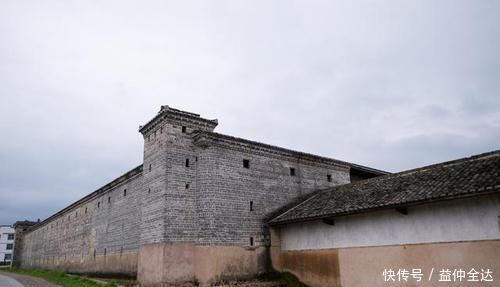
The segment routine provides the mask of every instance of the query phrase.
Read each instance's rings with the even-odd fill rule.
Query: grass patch
[[[309,286],[299,281],[298,278],[294,275],[288,272],[279,272],[274,270],[263,275],[261,279],[274,281],[278,282],[279,286],[296,287],[309,287]]]
[[[63,272],[59,271],[46,270],[34,269],[25,269],[9,268],[7,269],[3,269],[1,270],[19,274],[42,278],[51,283],[65,287],[116,287],[115,282],[99,283],[91,280],[85,277],[81,276],[73,275],[69,275]]]

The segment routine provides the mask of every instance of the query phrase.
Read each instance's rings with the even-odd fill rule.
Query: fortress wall
[[[272,213],[284,205],[308,194],[313,191],[342,184],[349,183],[349,167],[316,161],[304,160],[298,157],[267,153],[245,146],[233,146],[222,144],[215,144],[200,150],[197,171],[198,175],[197,206],[197,219],[198,233],[197,244],[226,244],[242,246],[250,246],[250,237],[254,238],[254,246],[269,245],[269,235],[264,228],[264,220]],[[243,159],[249,160],[249,169],[243,166]],[[290,175],[290,168],[295,168],[295,176]],[[331,183],[327,179],[327,174],[331,175]],[[253,202],[251,211],[249,202]]]
[[[198,229],[196,243],[195,256],[200,256],[195,265],[196,276],[201,283],[211,283],[221,280],[250,277],[266,271],[268,259],[267,249],[270,243],[270,237],[264,222],[267,216],[283,206],[316,190],[349,182],[349,168],[338,164],[309,160],[298,156],[273,153],[257,149],[253,146],[228,144],[216,142],[198,150],[196,204],[197,212],[196,225]],[[249,160],[249,168],[243,167],[243,159]],[[291,175],[290,168],[295,168],[295,176]],[[326,177],[331,174],[331,181]],[[205,258],[209,254],[210,261]],[[249,209],[252,201],[252,210]]]
[[[159,113],[139,130],[144,137],[144,164],[47,219],[25,234],[22,256],[22,267],[58,268],[73,272],[123,274],[137,277],[142,286],[162,286],[169,283],[196,282],[209,283],[221,280],[249,277],[266,271],[270,238],[264,221],[280,208],[316,190],[350,182],[350,164],[214,133],[218,121],[204,119],[194,114],[163,107]],[[243,159],[250,160],[248,169],[243,166]],[[295,168],[295,175],[291,174],[290,168]]]
[[[37,268],[58,269],[78,273],[109,273],[136,276],[140,225],[140,210],[141,198],[144,192],[142,185],[142,169],[137,168],[109,184],[113,186],[106,186],[72,205],[37,225],[24,235],[24,244],[21,256],[21,268]]]
[[[151,190],[144,199],[144,203],[142,207],[141,244],[138,257],[138,281],[145,286],[159,286],[166,282],[173,284],[196,280],[194,272],[194,245],[197,230],[195,226],[195,210],[196,171],[198,155],[193,144],[193,132],[198,129],[212,131],[216,124],[206,124],[201,120],[180,117],[176,118],[161,119],[151,124],[153,126],[143,132],[145,140],[144,165],[145,169],[144,175],[146,187]],[[148,170],[151,163],[152,169]]]

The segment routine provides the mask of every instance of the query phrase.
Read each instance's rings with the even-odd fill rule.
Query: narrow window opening
[[[250,163],[248,159],[243,159],[243,167],[245,168],[249,168],[249,165]]]
[[[295,168],[290,168],[290,174],[291,176],[295,176],[296,174]]]
[[[500,216],[498,216],[498,226],[500,232]]]
[[[87,214],[87,206],[85,209],[85,214]]]
[[[95,259],[96,255],[96,249],[94,249],[93,252],[93,256]]]
[[[160,130],[160,134],[164,133],[163,132],[163,127],[161,127]]]
[[[250,211],[253,211],[253,201],[250,201]]]
[[[152,167],[150,163],[149,165],[149,171],[153,170],[152,169]]]
[[[196,163],[198,161],[198,157],[196,155],[195,159]]]
[[[98,209],[100,206],[100,202],[98,202],[97,205]]]
[[[104,248],[104,256],[106,256],[107,252],[107,250],[108,249]]]
[[[111,203],[111,197],[109,195],[108,199],[108,203]]]
[[[189,167],[189,158],[186,158],[185,162],[185,166],[188,167]]]
[[[190,186],[189,183],[186,183],[185,186],[186,189],[189,189]]]
[[[124,189],[123,194],[124,197],[128,196],[127,195],[127,189]]]
[[[151,189],[149,187],[148,192],[149,195],[151,193]]]
[[[120,251],[120,255],[124,254],[123,253],[123,246],[121,246]]]
[[[78,215],[78,212],[75,212],[75,217],[79,216]]]
[[[332,177],[331,174],[327,174],[327,181],[330,182],[332,181]]]
[[[184,126],[182,126],[182,133],[186,133],[186,127]]]
[[[250,246],[254,246],[254,238],[252,237],[250,237]]]

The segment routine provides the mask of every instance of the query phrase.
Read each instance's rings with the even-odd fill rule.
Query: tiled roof
[[[498,150],[466,158],[442,163],[402,172],[373,178],[324,190],[317,191],[300,203],[277,216],[268,222],[270,225],[281,224],[325,218],[364,212],[388,208],[400,208],[434,201],[451,199],[500,192],[500,150]]]

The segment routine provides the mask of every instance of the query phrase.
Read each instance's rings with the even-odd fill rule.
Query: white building
[[[0,264],[3,264],[12,262],[14,245],[14,228],[10,226],[6,225],[0,225]]]
[[[271,256],[274,269],[292,273],[309,286],[318,287],[363,286],[377,287],[400,286],[499,286],[500,262],[500,150],[393,174],[386,175],[318,191],[274,218],[269,223],[272,229],[271,238]]]

